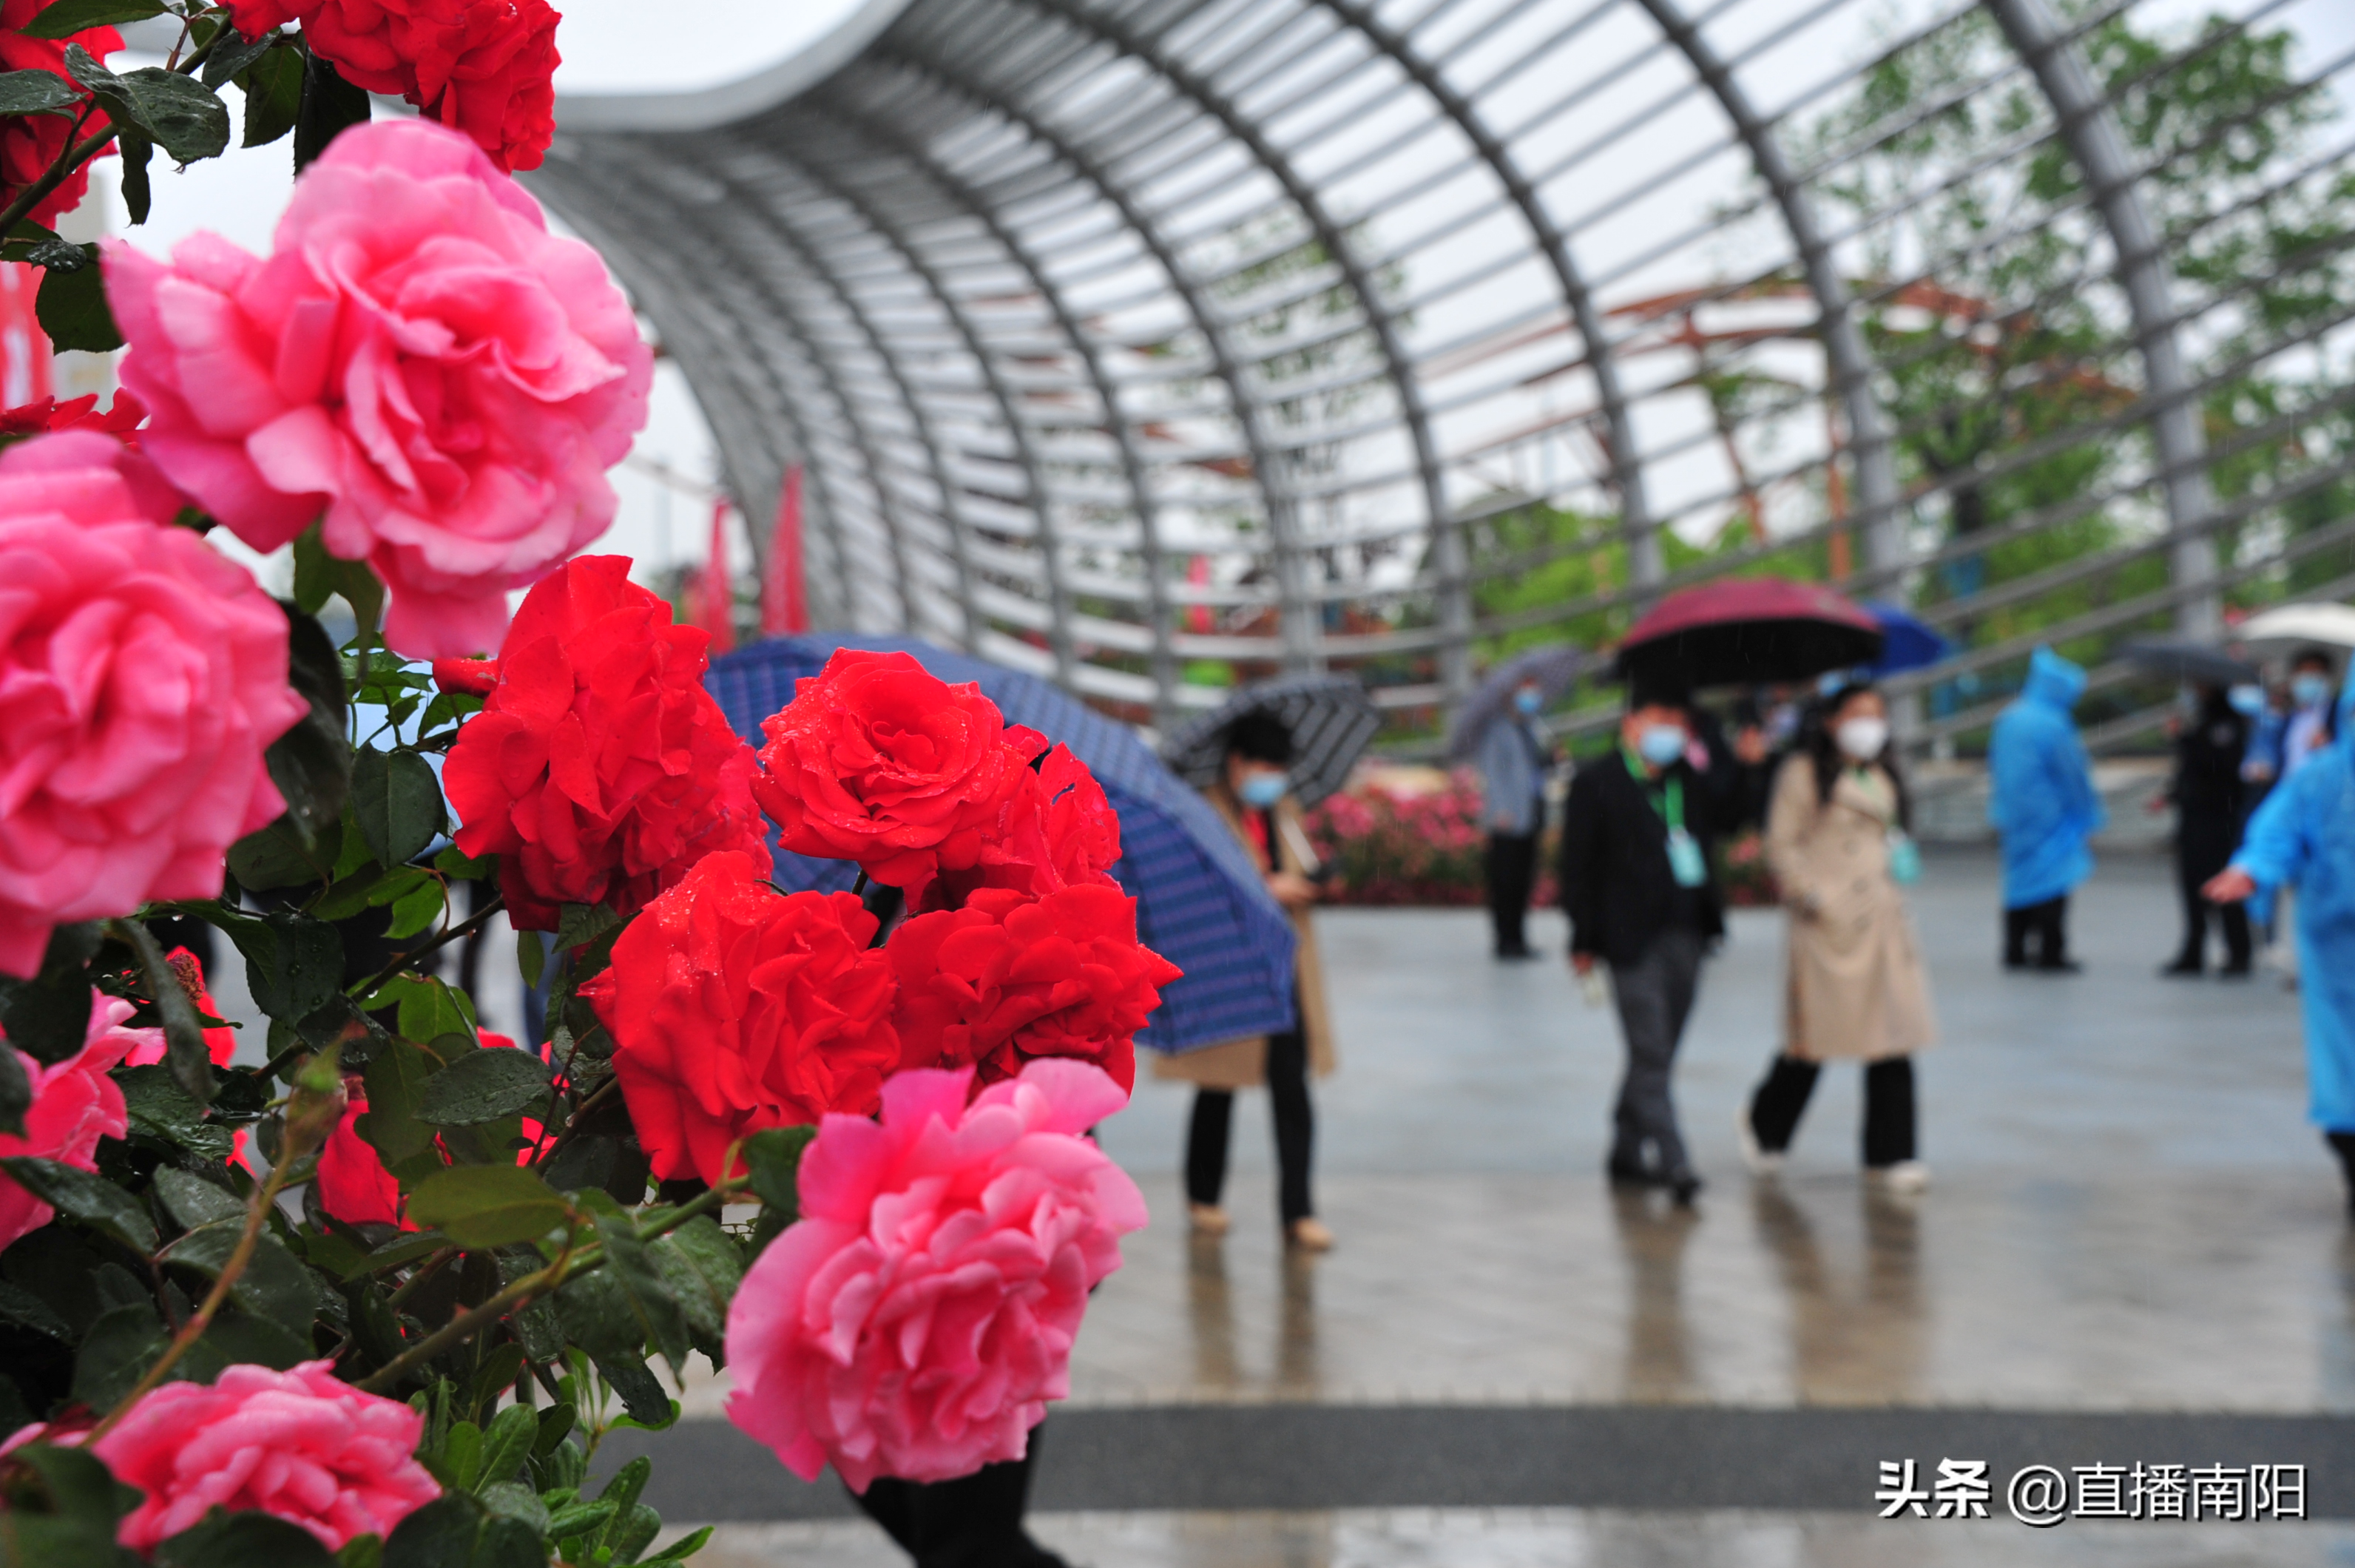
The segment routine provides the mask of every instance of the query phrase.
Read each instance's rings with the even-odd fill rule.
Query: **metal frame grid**
[[[1899,16],[1840,0],[876,0],[816,70],[775,74],[768,98],[573,101],[534,188],[607,253],[696,389],[747,515],[765,517],[788,462],[807,465],[809,601],[826,624],[921,635],[1046,676],[1115,710],[1165,726],[1221,697],[1197,660],[1241,671],[1359,667],[1407,727],[1432,726],[1508,637],[1614,628],[1668,587],[1813,549],[1851,592],[1909,598],[1966,639],[1966,653],[1913,685],[1998,669],[2042,639],[2089,648],[2158,623],[2212,634],[2227,596],[2355,548],[2355,520],[2281,526],[2299,498],[2331,495],[2355,464],[2339,392],[2223,426],[2202,412],[2264,366],[2345,362],[2348,296],[2282,319],[2252,298],[2267,280],[2198,280],[2181,258],[2316,183],[2355,176],[2344,129],[2319,121],[2302,147],[2242,164],[2201,207],[2163,200],[2165,181],[2280,107],[2335,91],[2351,59],[2310,62],[2273,98],[2207,121],[2194,141],[2129,137],[2122,116],[2293,10],[2297,0],[2249,0],[2213,31],[2145,30],[2164,47],[2129,71],[2094,69],[2116,24],[2138,25],[2136,0],[1984,0]],[[1975,334],[2030,331],[2066,307],[2082,324],[2069,347],[2011,374],[2092,389],[2052,419],[1940,472],[1902,457],[1986,394],[1906,392],[1908,373]],[[1966,528],[1977,496],[2094,450],[2099,479]],[[2059,238],[2075,262],[2006,293],[1959,299],[1938,289]],[[2104,544],[1987,583],[1966,567],[2095,519]],[[1998,129],[1961,154],[1915,159],[1891,187],[1886,159],[1966,114]],[[2222,499],[2210,473],[2255,450],[2300,455]],[[1551,603],[1498,603],[1497,587],[1590,561]],[[1986,722],[1987,707],[1953,701],[1910,729],[1930,740]],[[2335,279],[2349,237],[2326,233],[2286,262]],[[1946,73],[1886,101],[1891,65],[1936,59]],[[1552,531],[1498,530],[1539,507]]]

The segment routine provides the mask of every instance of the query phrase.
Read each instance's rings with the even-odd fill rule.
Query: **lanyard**
[[[1672,834],[1683,832],[1682,801],[1680,781],[1675,774],[1668,775],[1661,791],[1656,795],[1650,788],[1651,782],[1639,759],[1622,744],[1621,752],[1631,775],[1645,788],[1646,798],[1662,816]]]

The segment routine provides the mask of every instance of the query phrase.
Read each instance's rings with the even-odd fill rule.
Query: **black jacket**
[[[1695,890],[1678,889],[1668,859],[1668,825],[1617,750],[1578,769],[1568,794],[1560,872],[1562,906],[1570,919],[1572,953],[1597,953],[1615,966],[1637,963],[1652,942],[1687,906],[1699,934],[1710,941],[1723,934],[1722,895],[1716,878],[1710,790],[1681,763],[1663,776],[1680,780],[1683,823],[1699,842],[1710,869],[1707,881]]]
[[[2176,770],[2169,793],[2182,817],[2237,822],[2243,805],[2243,786],[2240,771],[2247,746],[2248,720],[2222,701],[2206,705],[2197,719],[2186,724],[2174,741]]]

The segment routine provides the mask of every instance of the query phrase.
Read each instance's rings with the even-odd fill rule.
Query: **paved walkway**
[[[2089,969],[2074,979],[1998,973],[1992,859],[1937,855],[1916,901],[1946,1040],[1921,1064],[1923,1145],[1937,1182],[1913,1200],[1868,1190],[1855,1173],[1856,1072],[1828,1072],[1785,1178],[1759,1184],[1740,1169],[1732,1122],[1776,1040],[1781,917],[1745,912],[1708,976],[1678,1079],[1688,1138],[1710,1185],[1695,1212],[1612,1194],[1599,1178],[1618,1051],[1611,1017],[1585,1008],[1561,963],[1496,965],[1476,912],[1331,911],[1321,917],[1341,1037],[1342,1070],[1318,1088],[1320,1207],[1341,1237],[1330,1256],[1288,1259],[1276,1243],[1263,1097],[1248,1096],[1236,1130],[1235,1232],[1220,1242],[1188,1235],[1176,1176],[1186,1092],[1149,1082],[1103,1137],[1146,1187],[1156,1219],[1096,1298],[1074,1362],[1074,1412],[1041,1451],[1041,1506],[1042,1531],[1081,1562],[1162,1565],[1883,1563],[2324,1563],[2355,1552],[2345,1524],[2087,1526],[2039,1533],[2009,1522],[1898,1540],[1870,1516],[1874,1445],[1904,1444],[1934,1463],[1942,1434],[1983,1433],[1991,1456],[2081,1462],[2311,1460],[2319,1514],[2355,1515],[2348,1422],[2276,1419],[2355,1413],[2355,1260],[2333,1167],[2305,1121],[2296,1000],[2276,980],[2162,982],[2153,973],[2177,935],[2172,888],[2158,860],[2114,856],[2078,901],[2074,934]],[[858,1523],[827,1523],[839,1494],[771,1484],[740,1510],[720,1476],[774,1476],[702,1424],[666,1440],[693,1454],[705,1512],[805,1522],[728,1526],[714,1567],[786,1562],[852,1568],[890,1562]],[[1334,1412],[1294,1462],[1211,1437],[1170,1448],[1185,1413],[1263,1403]],[[1567,1468],[1532,1478],[1475,1464],[1469,1478],[1391,1465],[1401,1433],[1444,1430],[1453,1456],[1510,1442],[1534,1411]],[[1667,1407],[1685,1407],[1721,1445],[1727,1474],[1680,1490]],[[717,1383],[685,1390],[690,1418],[717,1415]],[[1545,914],[1536,935],[1558,954],[1560,917]],[[1586,1504],[1512,1510],[1407,1504]]]

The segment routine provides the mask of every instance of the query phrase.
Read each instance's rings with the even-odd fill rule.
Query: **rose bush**
[[[461,135],[426,122],[395,121],[352,127],[300,179],[266,261],[205,232],[181,242],[168,265],[115,240],[105,251],[107,293],[129,346],[123,381],[153,411],[141,445],[182,489],[257,550],[285,545],[317,518],[331,555],[368,563],[391,591],[386,645],[416,657],[472,656],[501,642],[507,589],[527,585],[606,529],[616,503],[605,475],[644,422],[653,360],[626,302],[588,245],[549,234],[539,206]]]
[[[708,634],[672,624],[668,603],[627,580],[627,557],[577,558],[534,586],[508,630],[485,705],[449,752],[442,783],[461,824],[455,842],[470,857],[498,853],[509,917],[517,928],[554,930],[562,904],[607,904],[619,915],[632,914],[713,851],[760,852],[765,833],[749,791],[755,761],[702,685]]]
[[[0,0],[0,71],[42,70],[73,86],[77,95],[86,100],[89,95],[73,83],[67,69],[65,48],[76,42],[101,62],[123,47],[120,35],[111,27],[88,27],[61,39],[32,38],[22,30],[58,0]],[[9,202],[48,171],[76,135],[75,122],[55,114],[0,118],[0,203]],[[50,227],[59,216],[76,208],[88,193],[87,165],[78,168],[26,214],[35,223]],[[108,124],[104,113],[95,113],[79,133],[85,136],[97,133]]]
[[[890,1019],[891,969],[884,952],[868,950],[878,922],[849,894],[777,893],[752,856],[724,851],[708,856],[614,942],[611,966],[583,988],[613,1041],[613,1063],[634,1127],[657,1179],[724,1179],[723,1157],[730,1144],[762,1128],[812,1124],[827,1112],[871,1113],[900,1053]]]
[[[1146,1224],[1145,1201],[1131,1179],[1080,1134],[1122,1107],[1128,1095],[1098,1069],[1078,1061],[1042,1061],[968,1101],[971,1072],[902,1072],[885,1085],[880,1120],[829,1115],[801,1162],[802,1220],[760,1256],[730,1311],[725,1350],[738,1385],[726,1402],[729,1419],[807,1480],[830,1461],[852,1488],[864,1492],[879,1474],[936,1481],[1021,1456],[1048,1401],[1067,1393],[1069,1355],[1091,1288],[1120,1264],[1118,1238]]]
[[[309,710],[288,685],[288,623],[247,572],[172,522],[180,500],[145,459],[97,433],[68,431],[0,451],[0,973],[33,975],[54,924],[133,912],[147,899],[208,899],[219,891],[228,846],[278,816],[284,804],[264,766],[263,749]]]
[[[554,132],[552,73],[560,60],[554,44],[559,15],[540,0],[232,0],[231,11],[239,34],[257,40],[272,28],[299,21],[311,50],[333,62],[344,79],[374,93],[400,97],[421,109],[425,116],[467,134],[501,171],[537,168]]]
[[[9,1047],[29,1084],[31,1097],[22,1136],[0,1131],[0,1157],[32,1155],[82,1170],[95,1170],[95,1155],[101,1137],[123,1138],[127,1134],[127,1107],[122,1090],[107,1073],[132,1054],[159,1041],[160,1031],[123,1027],[134,1009],[126,1001],[93,993],[85,1044],[73,1057],[50,1066]],[[0,1172],[0,1251],[52,1221],[55,1211],[6,1175]]]

